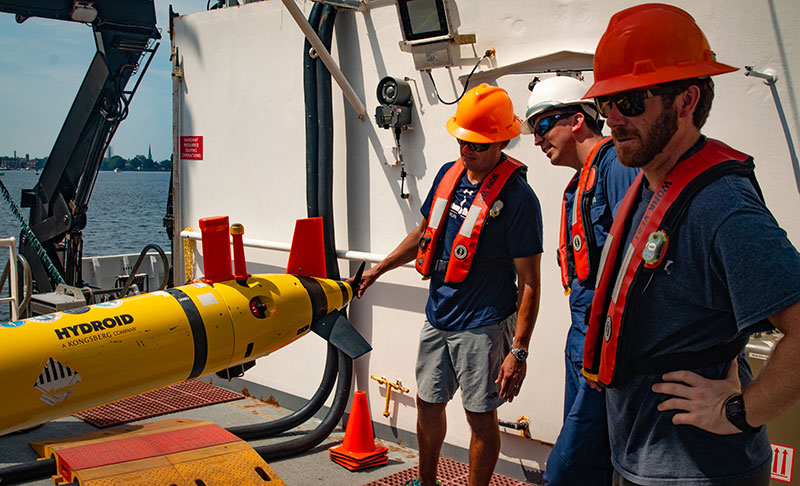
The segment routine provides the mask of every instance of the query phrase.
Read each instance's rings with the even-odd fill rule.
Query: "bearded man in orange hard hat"
[[[525,377],[528,347],[538,310],[542,237],[541,211],[538,199],[524,178],[525,166],[502,152],[511,140],[519,135],[521,122],[514,114],[511,100],[502,88],[483,84],[468,91],[459,103],[456,114],[447,123],[447,129],[458,141],[460,158],[441,167],[421,209],[422,221],[385,259],[364,273],[358,293],[358,297],[384,273],[414,259],[417,269],[430,283],[425,322],[421,332],[417,364],[417,436],[420,455],[419,476],[407,484],[430,486],[438,483],[435,478],[439,455],[446,433],[445,407],[459,387],[472,436],[469,450],[470,486],[488,485],[500,451],[500,436],[496,409],[505,401],[512,401],[518,394]]]
[[[673,6],[649,3],[615,13],[598,45],[594,60],[594,83],[584,97],[594,99],[609,127],[622,164],[643,169],[621,202],[604,249],[585,344],[583,374],[592,385],[605,387],[615,485],[768,485],[773,457],[764,424],[800,400],[800,370],[795,361],[800,349],[800,256],[763,202],[755,177],[752,157],[701,134],[714,94],[711,77],[736,70],[717,61],[702,31],[688,13]],[[756,381],[742,352],[750,334],[773,327],[785,333]]]

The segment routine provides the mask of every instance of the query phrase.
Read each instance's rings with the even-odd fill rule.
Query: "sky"
[[[23,157],[27,154],[32,158],[47,157],[50,152],[96,50],[91,27],[81,23],[35,18],[31,18],[18,25],[13,14],[0,13],[0,115],[0,156],[16,155]],[[113,154],[128,158],[146,154],[150,145],[154,161],[168,159],[172,151],[172,83],[170,75],[168,21],[169,4],[181,15],[206,10],[207,0],[155,0],[157,24],[162,36],[161,44],[132,101],[128,118],[122,122],[111,143]],[[133,87],[133,78],[127,87]]]

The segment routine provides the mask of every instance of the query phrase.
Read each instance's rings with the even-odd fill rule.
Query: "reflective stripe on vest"
[[[505,184],[517,170],[526,167],[522,163],[510,157],[506,156],[484,179],[453,242],[445,276],[445,282],[452,283],[462,282],[468,273],[476,252],[481,232],[491,208]],[[419,244],[416,261],[416,268],[425,277],[430,277],[433,267],[435,250],[442,235],[442,231],[456,187],[465,169],[460,158],[447,171],[436,189],[428,220],[428,225]]]
[[[613,223],[602,252],[597,285],[590,313],[590,321],[585,342],[583,375],[608,387],[618,386],[628,373],[632,328],[635,324],[636,308],[642,301],[632,296],[642,294],[649,276],[663,263],[670,235],[675,229],[694,195],[711,182],[725,175],[734,174],[752,177],[753,169],[752,158],[716,140],[708,139],[701,149],[676,165],[656,190],[633,236],[631,243],[623,250],[626,226],[635,211],[644,178],[643,172],[638,175],[624,197]],[[658,231],[663,233],[665,243],[656,261],[645,261],[643,253],[651,236]]]
[[[596,266],[595,242],[590,213],[597,181],[597,167],[605,151],[613,145],[611,137],[605,137],[593,147],[583,164],[581,171],[573,177],[565,190],[562,205],[559,245],[557,254],[563,286],[566,294],[570,292],[571,282],[576,277],[582,285],[595,275],[593,270]],[[574,196],[572,216],[571,221],[567,221],[567,194],[571,187],[577,184]],[[572,231],[572,240],[568,241],[568,224]]]

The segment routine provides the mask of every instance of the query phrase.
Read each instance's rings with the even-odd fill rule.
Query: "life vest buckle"
[[[650,234],[646,243],[642,251],[642,258],[644,262],[644,266],[648,268],[656,268],[661,262],[666,253],[666,249],[669,241],[668,235],[662,230],[658,230]]]
[[[424,237],[422,238],[421,238],[418,244],[419,248],[424,251],[427,250],[428,247],[431,241],[431,237]]]
[[[489,217],[494,218],[498,216],[504,205],[502,201],[498,199],[493,204],[489,212]]]

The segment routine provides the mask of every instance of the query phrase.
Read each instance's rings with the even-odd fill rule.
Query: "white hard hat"
[[[597,121],[599,117],[599,113],[593,101],[582,99],[590,86],[572,76],[554,76],[537,82],[532,90],[527,106],[524,122],[521,127],[521,133],[526,134],[534,133],[531,124],[534,118],[543,112],[574,105],[578,105],[586,115]]]

